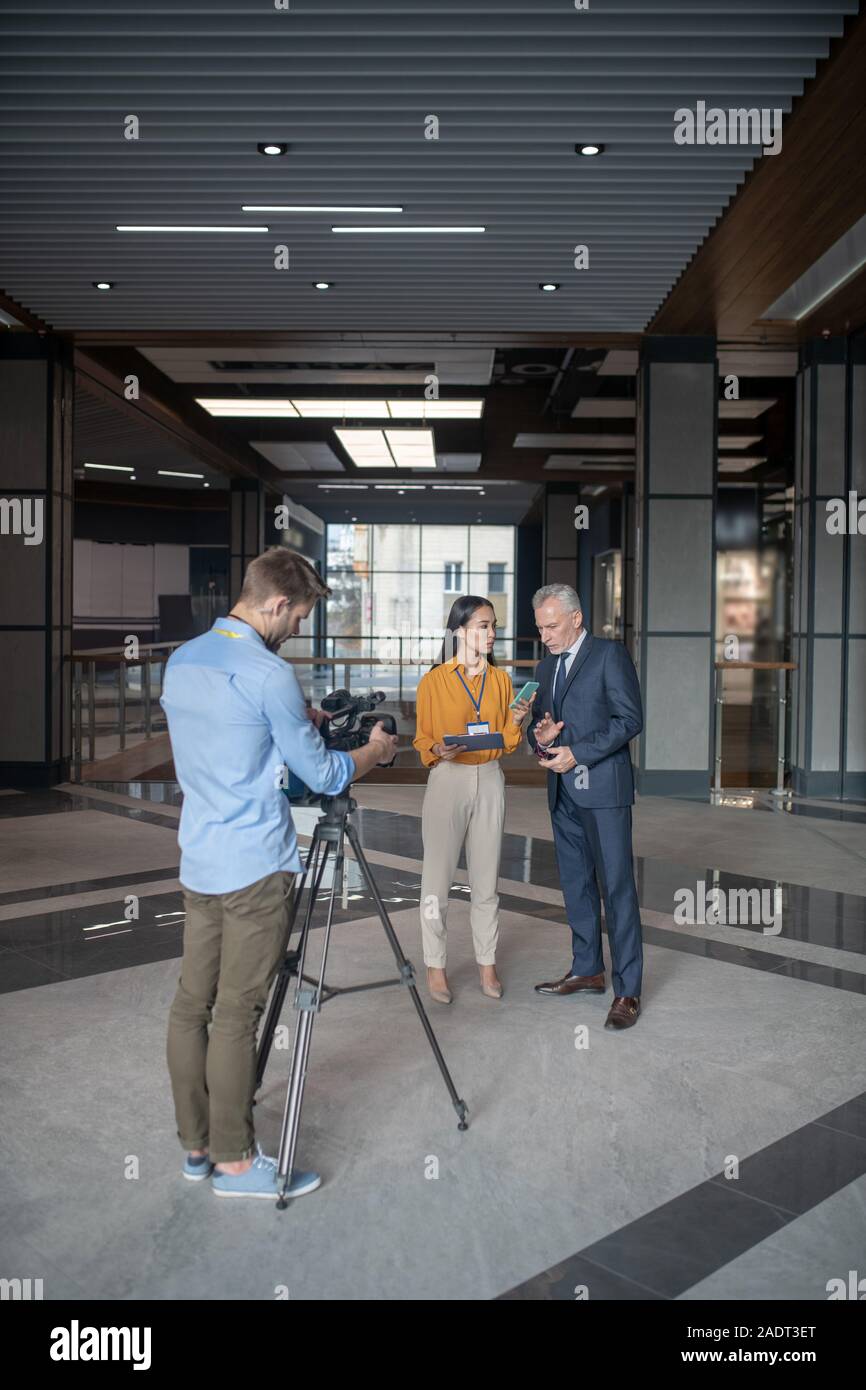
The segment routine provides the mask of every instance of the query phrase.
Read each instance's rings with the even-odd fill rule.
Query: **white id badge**
[[[480,722],[468,723],[466,731],[469,735],[490,734],[489,721],[478,721]]]

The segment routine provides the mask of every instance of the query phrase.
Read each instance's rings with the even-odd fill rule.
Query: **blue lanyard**
[[[479,720],[481,717],[481,706],[483,699],[487,669],[485,665],[478,701],[476,701],[459,670],[455,666],[455,671],[472,703]]]

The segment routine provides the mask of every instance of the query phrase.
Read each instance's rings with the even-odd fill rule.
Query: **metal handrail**
[[[130,702],[127,681],[127,671],[130,666],[139,666],[142,672],[143,731],[147,739],[154,733],[151,685],[153,663],[159,665],[161,693],[167,659],[184,643],[179,641],[138,644],[135,657],[128,656],[126,646],[76,650],[72,653],[73,727],[73,763],[76,777],[80,777],[85,738],[83,688],[87,688],[86,737],[90,763],[95,761],[97,727],[96,722],[96,668],[117,667],[117,729],[120,751],[125,751],[127,743],[127,715]],[[282,658],[289,664],[296,666],[331,666],[336,680],[336,668],[342,665],[345,688],[350,688],[350,674],[352,666],[398,668],[398,701],[403,702],[403,667],[428,666],[430,659],[404,654],[404,645],[427,641],[441,642],[442,633],[422,634],[386,638],[398,645],[396,656],[382,657],[374,654],[357,656],[315,653]],[[540,644],[537,638],[497,638],[514,646],[518,642],[532,643],[535,655],[526,658],[504,657],[497,659],[499,665],[516,669],[535,667],[540,656]],[[382,641],[381,637],[347,634],[308,639],[316,643],[324,641]]]

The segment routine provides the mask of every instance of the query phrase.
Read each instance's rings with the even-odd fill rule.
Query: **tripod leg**
[[[282,1179],[277,1204],[279,1209],[284,1210],[291,1195],[291,1186],[314,1018],[320,1009],[335,903],[337,885],[342,876],[344,859],[344,826],[340,831],[337,847],[317,982],[314,987],[306,984],[302,979],[310,912],[308,903],[308,917],[305,923],[303,944],[298,967],[298,986],[295,1003],[298,1013],[278,1158],[278,1177]]]
[[[288,950],[276,979],[258,1048],[256,1072],[256,1091],[261,1087],[274,1036],[283,1008],[291,977],[299,972],[298,959],[302,956],[313,910],[323,876],[328,855],[329,843],[321,839],[316,826],[308,854],[306,865],[295,894],[287,941],[291,938],[303,892],[308,879],[312,881],[298,948],[294,951]]]
[[[466,1104],[458,1094],[417,990],[414,968],[405,956],[388,915],[353,825],[346,824],[346,833],[364,878],[373,898],[387,938],[400,971],[401,977],[408,987],[416,1010],[436,1060],[458,1118],[458,1129],[463,1132],[468,1128]]]

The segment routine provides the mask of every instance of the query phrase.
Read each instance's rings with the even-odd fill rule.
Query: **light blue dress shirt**
[[[288,800],[280,786],[280,770],[285,765],[316,793],[333,795],[342,791],[352,780],[355,765],[348,753],[329,750],[306,712],[304,698],[292,667],[270,650],[254,628],[237,618],[218,618],[211,630],[178,648],[167,663],[161,704],[166,714],[177,776],[184,794],[178,837],[181,850],[180,881],[186,888],[209,895],[237,891],[276,871],[301,872],[301,863]]]

